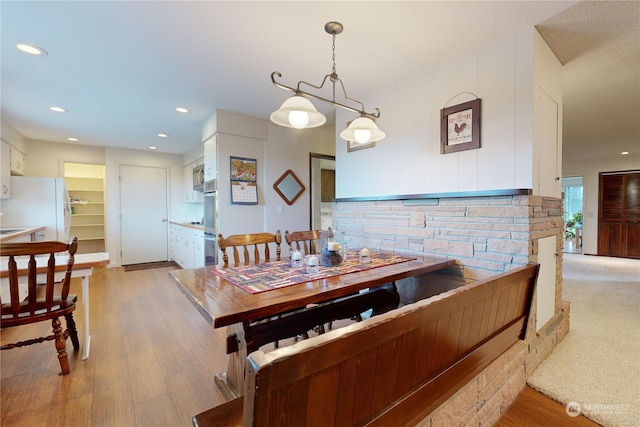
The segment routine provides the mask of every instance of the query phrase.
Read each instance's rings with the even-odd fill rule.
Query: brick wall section
[[[349,202],[333,202],[333,229],[344,231],[347,245],[355,248],[366,246],[372,249],[421,256],[454,258],[464,267],[466,279],[473,280],[490,276],[505,271],[514,266],[537,260],[537,239],[553,235],[557,236],[559,250],[562,250],[562,200],[535,196],[520,195],[516,196],[381,201]]]
[[[491,276],[529,262],[538,262],[538,239],[556,235],[556,292],[555,315],[537,334],[535,330],[535,302],[529,321],[527,340],[516,344],[419,424],[426,427],[451,426],[492,426],[513,402],[526,384],[526,380],[569,331],[569,303],[562,301],[562,261],[563,205],[561,199],[529,195],[481,197],[345,202],[333,202],[333,228],[345,232],[345,243],[352,248],[368,247],[372,249],[424,257],[443,257],[457,260],[460,282],[468,282]],[[414,283],[407,283],[407,289],[421,286]],[[431,278],[425,277],[416,281],[428,282]],[[433,288],[446,288],[448,284],[444,283]]]

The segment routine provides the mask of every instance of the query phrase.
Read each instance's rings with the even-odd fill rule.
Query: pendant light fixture
[[[373,113],[367,113],[362,102],[348,97],[342,81],[336,71],[335,56],[335,45],[336,35],[343,31],[343,26],[340,22],[330,21],[325,26],[325,31],[333,37],[332,49],[333,53],[332,58],[333,64],[332,73],[325,75],[320,87],[300,80],[295,88],[287,86],[276,81],[276,77],[282,77],[281,73],[276,71],[271,74],[271,80],[275,86],[295,93],[295,95],[285,101],[280,108],[271,114],[270,118],[272,122],[281,126],[296,128],[300,129],[321,126],[326,122],[326,118],[319,112],[307,98],[310,98],[326,102],[334,106],[358,113],[359,117],[352,121],[348,128],[340,133],[340,137],[345,140],[360,143],[366,143],[383,140],[385,133],[378,128],[374,121],[381,115],[379,109],[375,108]],[[328,79],[332,85],[332,98],[328,99],[305,91],[301,89],[302,83],[318,90],[323,88]],[[336,101],[336,83],[339,83],[345,99],[360,106],[360,108],[355,108]]]

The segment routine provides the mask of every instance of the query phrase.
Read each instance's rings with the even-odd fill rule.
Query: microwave
[[[193,168],[193,190],[198,191],[203,191],[204,189],[204,165],[198,165]]]

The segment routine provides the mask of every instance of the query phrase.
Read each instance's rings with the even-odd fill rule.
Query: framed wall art
[[[441,109],[441,154],[444,154],[461,151],[480,148],[481,144],[480,138],[481,112],[481,99],[476,99],[471,101]]]
[[[292,170],[287,170],[273,185],[274,189],[288,205],[292,205],[304,192],[305,188],[303,184]]]
[[[257,189],[257,160],[253,159],[230,156],[230,163],[231,198],[231,204],[258,204]]]

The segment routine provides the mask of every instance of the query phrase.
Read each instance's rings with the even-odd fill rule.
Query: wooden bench
[[[266,353],[257,350],[248,356],[244,396],[218,406],[193,417],[193,426],[362,426],[412,426],[427,416],[519,340],[524,340],[539,266],[532,263],[488,279],[482,280],[333,331]]]

